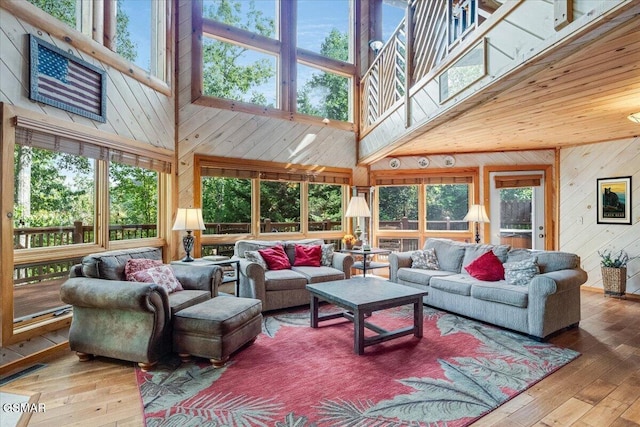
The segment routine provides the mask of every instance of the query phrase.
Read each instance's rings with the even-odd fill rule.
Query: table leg
[[[367,278],[366,277],[367,263],[367,254],[363,254],[363,277]]]
[[[365,339],[364,331],[365,319],[364,321],[365,314],[363,311],[356,309],[353,316],[354,324],[354,352],[359,355],[364,354],[364,337]]]
[[[313,329],[318,327],[318,314],[319,300],[317,296],[312,296],[310,302],[310,310],[311,312],[310,325]]]
[[[418,338],[423,338],[423,316],[422,297],[419,297],[414,303],[414,336]]]
[[[239,295],[240,289],[240,266],[239,262],[236,262],[236,272],[235,291],[235,296],[237,297],[241,296]]]

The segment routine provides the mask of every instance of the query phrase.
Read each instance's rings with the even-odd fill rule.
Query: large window
[[[353,52],[355,28],[353,13],[354,0],[243,1],[239,0],[205,0],[201,8],[198,2],[193,3],[193,16],[202,16],[202,27],[195,29],[192,40],[194,56],[202,61],[194,76],[193,84],[200,87],[201,96],[197,92],[193,102],[215,107],[282,117],[282,110],[291,115],[301,114],[305,120],[312,120],[349,130],[348,122],[354,121],[353,102],[355,69]],[[331,10],[332,14],[318,14],[318,10]]]
[[[244,178],[233,178],[210,176],[202,176],[202,201],[203,217],[206,228],[203,234],[246,234],[251,232],[251,195],[252,183],[250,179]]]
[[[342,210],[343,186],[332,184],[314,184],[310,183],[308,187],[308,225],[310,231],[342,230]]]
[[[464,183],[460,184],[428,184],[425,186],[426,198],[426,230],[467,231],[470,224],[462,220],[469,210],[470,202],[470,188],[469,184]]]
[[[412,185],[408,186],[398,185],[396,186],[382,186],[378,188],[379,206],[379,228],[393,230],[418,230],[418,185]]]

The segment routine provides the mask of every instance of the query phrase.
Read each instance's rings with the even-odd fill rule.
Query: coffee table
[[[422,298],[428,293],[408,286],[393,283],[386,280],[370,276],[370,277],[358,277],[342,280],[311,284],[306,286],[311,295],[311,328],[318,328],[319,322],[342,317],[354,322],[354,352],[360,355],[364,354],[365,347],[407,335],[411,334],[420,339],[423,334],[423,319]],[[365,316],[371,312],[409,304],[413,304],[414,308],[413,325],[392,331],[388,331],[365,320]],[[324,314],[319,314],[318,309],[320,299],[345,309],[344,311]],[[375,336],[366,337],[364,333],[364,327],[377,333]]]

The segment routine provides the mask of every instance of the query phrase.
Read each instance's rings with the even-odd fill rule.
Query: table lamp
[[[488,217],[485,209],[483,205],[478,204],[474,204],[470,207],[468,212],[463,219],[463,221],[475,222],[475,239],[476,243],[480,243],[479,228],[479,223],[489,223],[490,221]]]
[[[193,249],[195,237],[191,234],[193,230],[204,230],[205,228],[201,208],[178,208],[174,224],[172,230],[177,231],[186,231],[187,235],[183,237],[183,244],[186,255],[182,260],[184,262],[191,262],[195,260],[191,256],[191,252]]]
[[[365,217],[367,218],[371,216],[371,213],[366,201],[363,196],[353,196],[350,201],[345,215],[347,217],[357,217],[357,225],[355,233],[358,239],[362,241],[362,248],[365,249],[368,247],[367,241],[366,230],[366,225],[364,231],[360,227],[361,218]]]

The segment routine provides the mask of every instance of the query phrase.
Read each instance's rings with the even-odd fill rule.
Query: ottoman
[[[179,355],[183,361],[188,361],[193,356],[208,358],[215,368],[223,367],[232,353],[246,344],[254,341],[261,332],[262,316],[262,305],[260,300],[249,298],[241,298],[229,296],[219,296],[177,312],[174,316],[173,325],[173,348]]]

